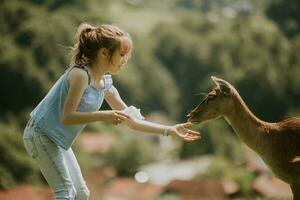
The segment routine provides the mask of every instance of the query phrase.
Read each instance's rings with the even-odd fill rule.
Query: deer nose
[[[190,118],[194,115],[192,111],[185,116],[188,118]]]
[[[189,118],[188,117],[187,122],[189,122],[193,124],[197,124],[198,122],[199,121],[192,119],[194,118]]]
[[[192,122],[193,113],[190,113],[185,117],[189,118],[187,120],[188,122]]]

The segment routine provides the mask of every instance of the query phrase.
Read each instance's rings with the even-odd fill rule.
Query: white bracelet
[[[163,136],[168,136],[169,135],[168,131],[169,133],[169,128],[165,128],[163,134]]]

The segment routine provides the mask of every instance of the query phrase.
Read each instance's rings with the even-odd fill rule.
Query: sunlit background
[[[300,114],[300,34],[300,2],[295,0],[124,0],[0,0],[0,83],[1,87],[0,112],[0,200],[52,200],[53,195],[41,175],[36,165],[25,151],[22,141],[22,134],[30,112],[43,97],[69,64],[70,57],[69,53],[77,26],[83,21],[96,25],[103,23],[113,23],[131,34],[134,44],[133,56],[120,74],[114,77],[114,84],[127,104],[136,106],[148,120],[161,123],[170,124],[186,121],[186,114],[201,101],[203,95],[210,90],[212,83],[209,76],[214,75],[230,82],[236,87],[251,110],[261,119],[274,122]],[[135,132],[122,125],[116,126],[99,122],[88,125],[73,147],[91,192],[91,200],[221,200],[226,199],[253,200],[290,199],[291,193],[288,185],[275,178],[259,157],[244,145],[225,121],[221,119],[204,125],[197,125],[192,129],[201,131],[203,139],[192,143],[185,143],[176,139]],[[100,109],[110,109],[106,104]]]

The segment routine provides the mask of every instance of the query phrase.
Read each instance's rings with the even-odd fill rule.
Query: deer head
[[[233,92],[234,88],[227,82],[223,80],[213,76],[211,76],[212,81],[214,82],[214,86],[213,88],[206,96],[197,107],[192,110],[187,116],[188,117],[188,121],[194,123],[201,123],[206,122],[210,120],[216,119],[219,117],[223,116],[226,112],[226,110],[230,109],[232,105],[232,100],[231,96]]]

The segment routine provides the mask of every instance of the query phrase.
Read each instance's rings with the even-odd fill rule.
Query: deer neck
[[[238,136],[251,148],[256,151],[260,151],[259,150],[262,145],[264,140],[264,136],[263,131],[267,124],[263,121],[256,117],[250,110],[244,102],[238,93],[237,94],[231,97],[233,101],[233,109],[230,109],[230,111],[226,113],[224,117],[225,117],[226,121],[230,124]]]

